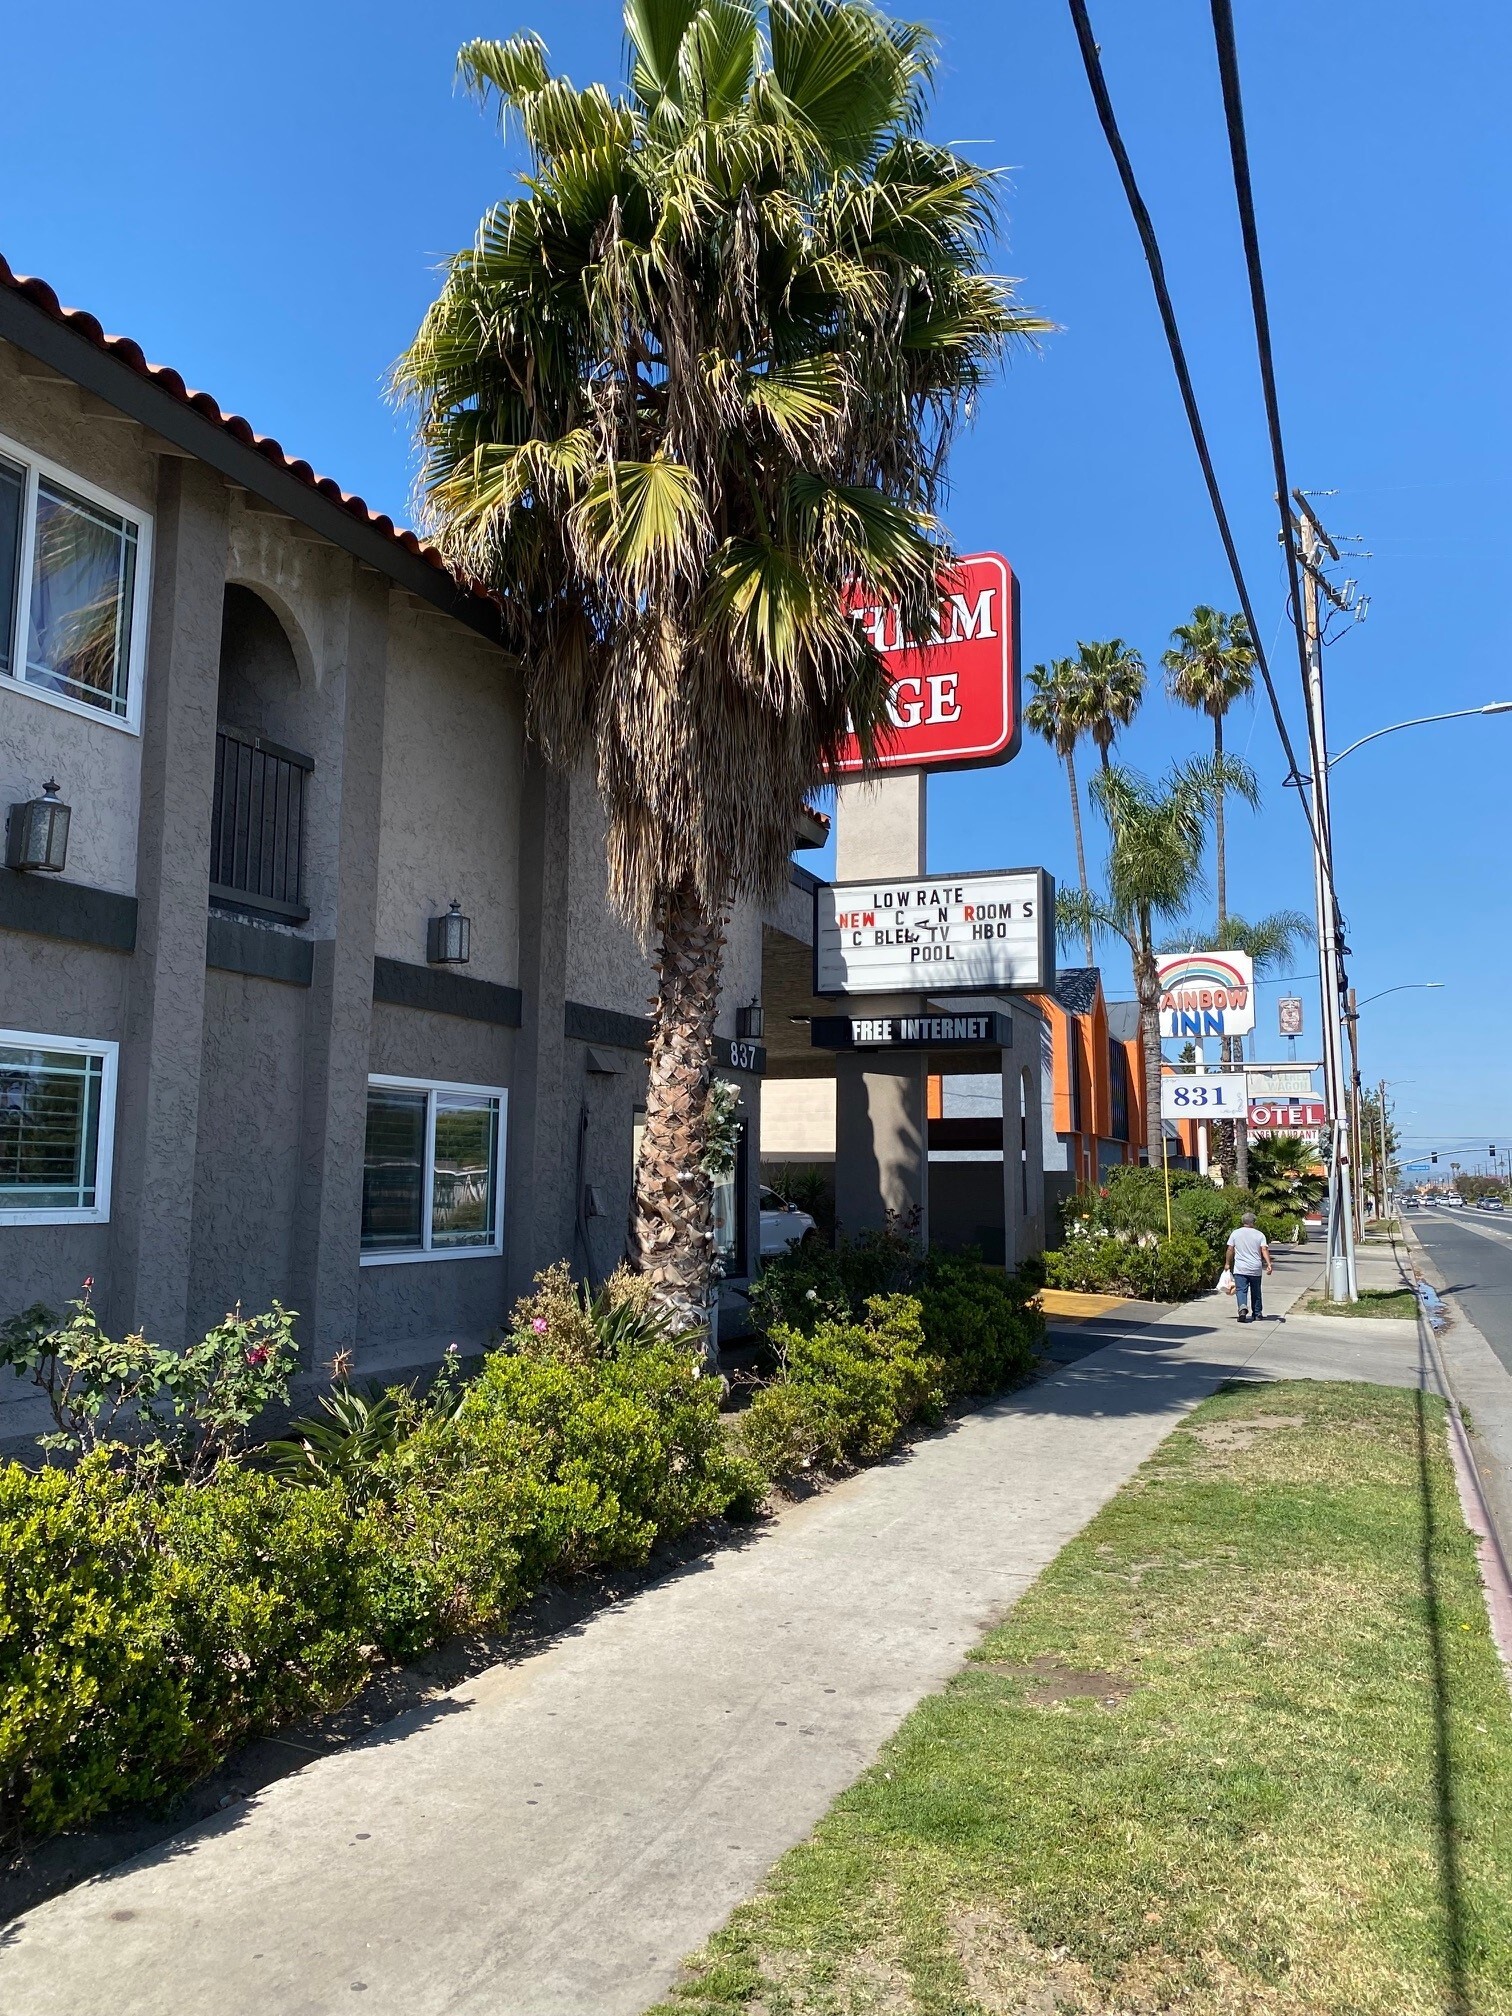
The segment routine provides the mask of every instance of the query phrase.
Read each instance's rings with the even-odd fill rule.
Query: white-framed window
[[[109,1215],[118,1049],[116,1043],[0,1029],[0,1226],[107,1222]]]
[[[136,733],[140,727],[151,569],[151,520],[147,515],[0,435],[0,673],[44,700]]]
[[[361,1227],[361,1265],[499,1256],[503,1245],[503,1172],[507,1092],[503,1089],[374,1074],[368,1082]]]

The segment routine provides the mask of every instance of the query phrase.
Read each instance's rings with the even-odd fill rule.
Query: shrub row
[[[1229,1235],[1247,1211],[1254,1211],[1261,1229],[1272,1242],[1287,1240],[1296,1233],[1295,1215],[1258,1204],[1251,1192],[1232,1186],[1220,1188],[1205,1177],[1186,1170],[1170,1172],[1170,1229],[1167,1233],[1167,1192],[1163,1171],[1129,1166],[1111,1171],[1107,1185],[1098,1191],[1079,1193],[1063,1206],[1067,1236],[1064,1246],[1046,1256],[1047,1283],[1059,1288],[1124,1294],[1165,1301],[1187,1300],[1212,1288],[1221,1268]]]
[[[741,1445],[752,1462],[774,1481],[877,1458],[893,1446],[911,1420],[936,1418],[951,1398],[996,1391],[1029,1373],[1045,1329],[1030,1283],[984,1267],[972,1255],[920,1254],[907,1237],[887,1231],[830,1249],[812,1239],[767,1268],[752,1298],[756,1320],[777,1353],[781,1375],[758,1394],[738,1424]]]
[[[687,1345],[646,1323],[605,1322],[610,1349],[596,1357],[580,1347],[592,1323],[552,1325],[567,1296],[557,1279],[522,1309],[513,1348],[493,1354],[458,1404],[441,1408],[394,1394],[395,1425],[357,1462],[290,1461],[286,1442],[275,1475],[251,1459],[222,1461],[210,1476],[188,1483],[138,1439],[90,1449],[72,1469],[0,1467],[0,1830],[12,1841],[84,1823],[114,1805],[157,1799],[209,1768],[248,1735],[350,1697],[379,1658],[404,1659],[458,1631],[498,1626],[544,1580],[643,1560],[654,1544],[716,1514],[753,1512],[766,1482],[721,1427],[718,1383],[702,1378]]]
[[[882,1456],[912,1420],[934,1417],[954,1393],[990,1390],[1029,1368],[1041,1324],[1023,1289],[967,1262],[922,1261],[895,1241],[835,1255],[805,1255],[770,1269],[763,1311],[780,1373],[733,1426],[720,1418],[720,1384],[702,1376],[689,1339],[671,1336],[649,1315],[644,1284],[623,1276],[591,1305],[558,1267],[517,1310],[509,1339],[468,1386],[444,1379],[426,1400],[399,1389],[369,1401],[344,1388],[280,1442],[246,1453],[229,1433],[210,1469],[179,1405],[152,1411],[158,1370],[109,1345],[83,1303],[63,1329],[47,1332],[36,1310],[12,1334],[12,1354],[54,1397],[71,1468],[0,1466],[0,1835],[11,1843],[86,1823],[113,1806],[163,1799],[251,1735],[350,1698],[378,1660],[405,1660],[458,1631],[496,1628],[543,1582],[643,1561],[654,1545],[714,1516],[751,1517],[774,1481]],[[259,1318],[222,1335],[207,1390],[222,1396],[235,1360],[259,1383],[280,1360]],[[77,1347],[88,1377],[65,1359]]]

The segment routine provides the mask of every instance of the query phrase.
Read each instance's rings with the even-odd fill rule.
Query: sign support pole
[[[927,1248],[929,1227],[928,1165],[927,1052],[872,1053],[839,1053],[836,1059],[836,1216],[847,1235],[884,1225],[889,1214],[916,1219],[916,1237]],[[838,786],[836,808],[836,881],[886,875],[914,880],[926,872],[927,782],[923,769],[897,769]],[[913,993],[839,1000],[837,1010],[843,1014],[914,1015],[923,1012],[926,996]]]

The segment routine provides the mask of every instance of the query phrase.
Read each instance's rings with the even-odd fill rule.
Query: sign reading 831
[[[1243,1119],[1246,1113],[1246,1081],[1243,1072],[1182,1076],[1166,1075],[1161,1078],[1161,1117],[1173,1119]]]

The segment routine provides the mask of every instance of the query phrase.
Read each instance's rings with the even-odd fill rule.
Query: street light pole
[[[1387,735],[1411,728],[1452,720],[1512,712],[1512,701],[1496,701],[1475,707],[1452,710],[1385,725],[1362,736],[1332,756],[1325,756],[1326,768],[1331,770],[1346,757],[1366,744]],[[1311,777],[1300,775],[1287,777],[1284,781],[1287,786],[1311,784]]]

